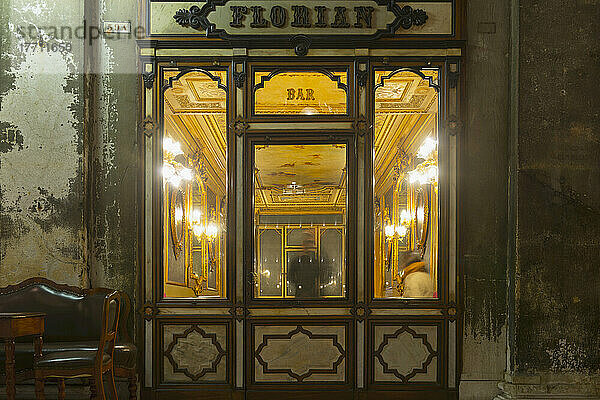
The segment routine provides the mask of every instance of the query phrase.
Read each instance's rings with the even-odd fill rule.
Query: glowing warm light
[[[419,158],[427,159],[436,148],[438,143],[437,140],[430,137],[427,137],[422,144],[417,154]]]
[[[412,171],[408,172],[408,177],[411,184],[417,183],[421,185],[437,183],[438,174],[438,170],[437,166],[433,164],[421,163]]]
[[[174,174],[174,175],[170,177],[168,181],[173,185],[173,186],[178,187],[182,180],[182,179],[178,174]]]
[[[386,225],[384,229],[385,235],[387,237],[391,237],[395,234],[394,233],[395,230],[393,225]]]
[[[163,165],[162,172],[165,179],[168,180],[174,175],[176,174],[175,168],[170,164],[168,163],[164,163]]]
[[[424,219],[424,208],[422,207],[418,207],[416,211],[418,221],[423,221]]]
[[[162,171],[164,179],[174,186],[179,186],[183,179],[188,181],[193,179],[193,171],[189,168],[185,167],[179,163],[175,162],[164,162],[163,165]]]
[[[406,226],[402,225],[400,225],[395,227],[395,232],[398,236],[403,237],[407,234],[408,231]]]
[[[183,178],[181,179],[189,180],[187,181],[192,180],[193,176],[193,173],[191,169],[183,167],[179,173],[179,175]]]
[[[175,211],[175,218],[177,221],[181,221],[183,218],[183,209],[179,208],[176,208]]]
[[[193,209],[191,213],[191,220],[192,224],[197,225],[198,225],[201,223],[202,215],[203,215],[201,210],[199,209]]]
[[[169,137],[165,137],[163,140],[163,149],[166,154],[171,158],[173,158],[178,155],[183,154],[180,143],[175,141]]]
[[[410,225],[412,219],[408,210],[402,210],[400,216],[400,221],[401,225],[407,226]]]
[[[193,225],[192,229],[195,236],[196,236],[200,238],[204,233],[204,227],[201,225]]]
[[[211,222],[206,228],[206,236],[207,236],[212,239],[216,237],[218,232],[218,228],[216,224],[213,222]]]
[[[261,273],[264,275],[268,278],[269,278],[271,273],[270,274],[270,270],[266,269]]]

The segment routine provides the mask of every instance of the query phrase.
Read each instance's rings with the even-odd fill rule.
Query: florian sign
[[[341,36],[354,38],[372,39],[393,35],[400,29],[407,30],[424,25],[428,19],[427,11],[407,5],[399,5],[393,0],[353,0],[341,1],[321,0],[303,1],[293,0],[265,1],[259,2],[248,0],[209,0],[201,6],[197,5],[177,10],[173,17],[179,25],[206,32],[206,37],[219,37],[224,39],[265,38],[300,35],[311,37]]]

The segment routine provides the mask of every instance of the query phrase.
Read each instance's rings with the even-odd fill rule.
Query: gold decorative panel
[[[254,108],[254,113],[258,115],[262,114],[269,115],[319,115],[346,114],[348,101],[347,72],[331,72],[326,70],[318,71],[294,71],[276,70],[269,72],[256,72],[254,76],[255,81]]]
[[[256,382],[289,382],[293,383],[321,381],[342,382],[347,378],[345,370],[347,361],[345,334],[345,326],[298,326],[254,326],[254,333],[255,346],[254,353],[254,377]]]
[[[374,328],[374,361],[374,378],[376,382],[437,382],[438,356],[438,342],[437,338],[438,326],[376,326]]]
[[[163,325],[164,355],[163,367],[165,383],[184,383],[208,381],[213,382],[225,382],[227,378],[227,356],[228,352],[227,339],[227,325],[192,325]]]

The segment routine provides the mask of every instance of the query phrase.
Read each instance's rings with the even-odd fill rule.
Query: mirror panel
[[[373,144],[374,198],[374,293],[376,298],[415,298],[436,299],[438,295],[438,219],[439,215],[438,196],[438,109],[439,105],[438,84],[439,71],[435,69],[423,69],[419,71],[405,70],[375,70],[375,120]]]
[[[163,69],[164,77],[168,83],[164,91],[163,104],[163,155],[160,168],[163,182],[164,233],[163,238],[164,297],[169,298],[225,297],[225,271],[226,267],[225,252],[227,201],[226,179],[227,175],[227,93],[226,89],[227,71],[184,70],[177,68]]]

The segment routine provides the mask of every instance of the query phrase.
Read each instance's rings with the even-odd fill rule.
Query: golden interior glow
[[[347,72],[332,72],[326,71],[320,72],[306,71],[284,72],[256,72],[254,76],[255,82],[254,113],[260,115],[318,115],[347,114]]]
[[[411,71],[376,71],[374,146],[374,267],[374,286],[375,298],[437,298],[438,172],[438,94],[435,88],[438,80],[438,71],[434,69],[420,70],[424,77]]]
[[[165,297],[225,297],[225,245],[227,205],[226,180],[227,175],[226,120],[227,94],[223,87],[227,78],[226,71],[212,71],[208,74],[200,71],[193,71],[183,74],[176,68],[165,70],[164,75],[171,85],[165,91],[164,102],[163,163],[162,167],[164,200],[163,204],[165,224],[163,242]],[[174,190],[183,193],[183,205],[173,209],[169,207],[169,196]],[[177,247],[173,238],[173,230],[168,229],[173,219],[176,223],[175,228],[182,226],[183,237]]]
[[[347,181],[346,160],[346,146],[342,144],[299,145],[259,145],[254,147],[254,225],[255,229],[254,294],[256,298],[314,298],[343,297],[345,293],[346,271],[345,258],[346,194]]]

